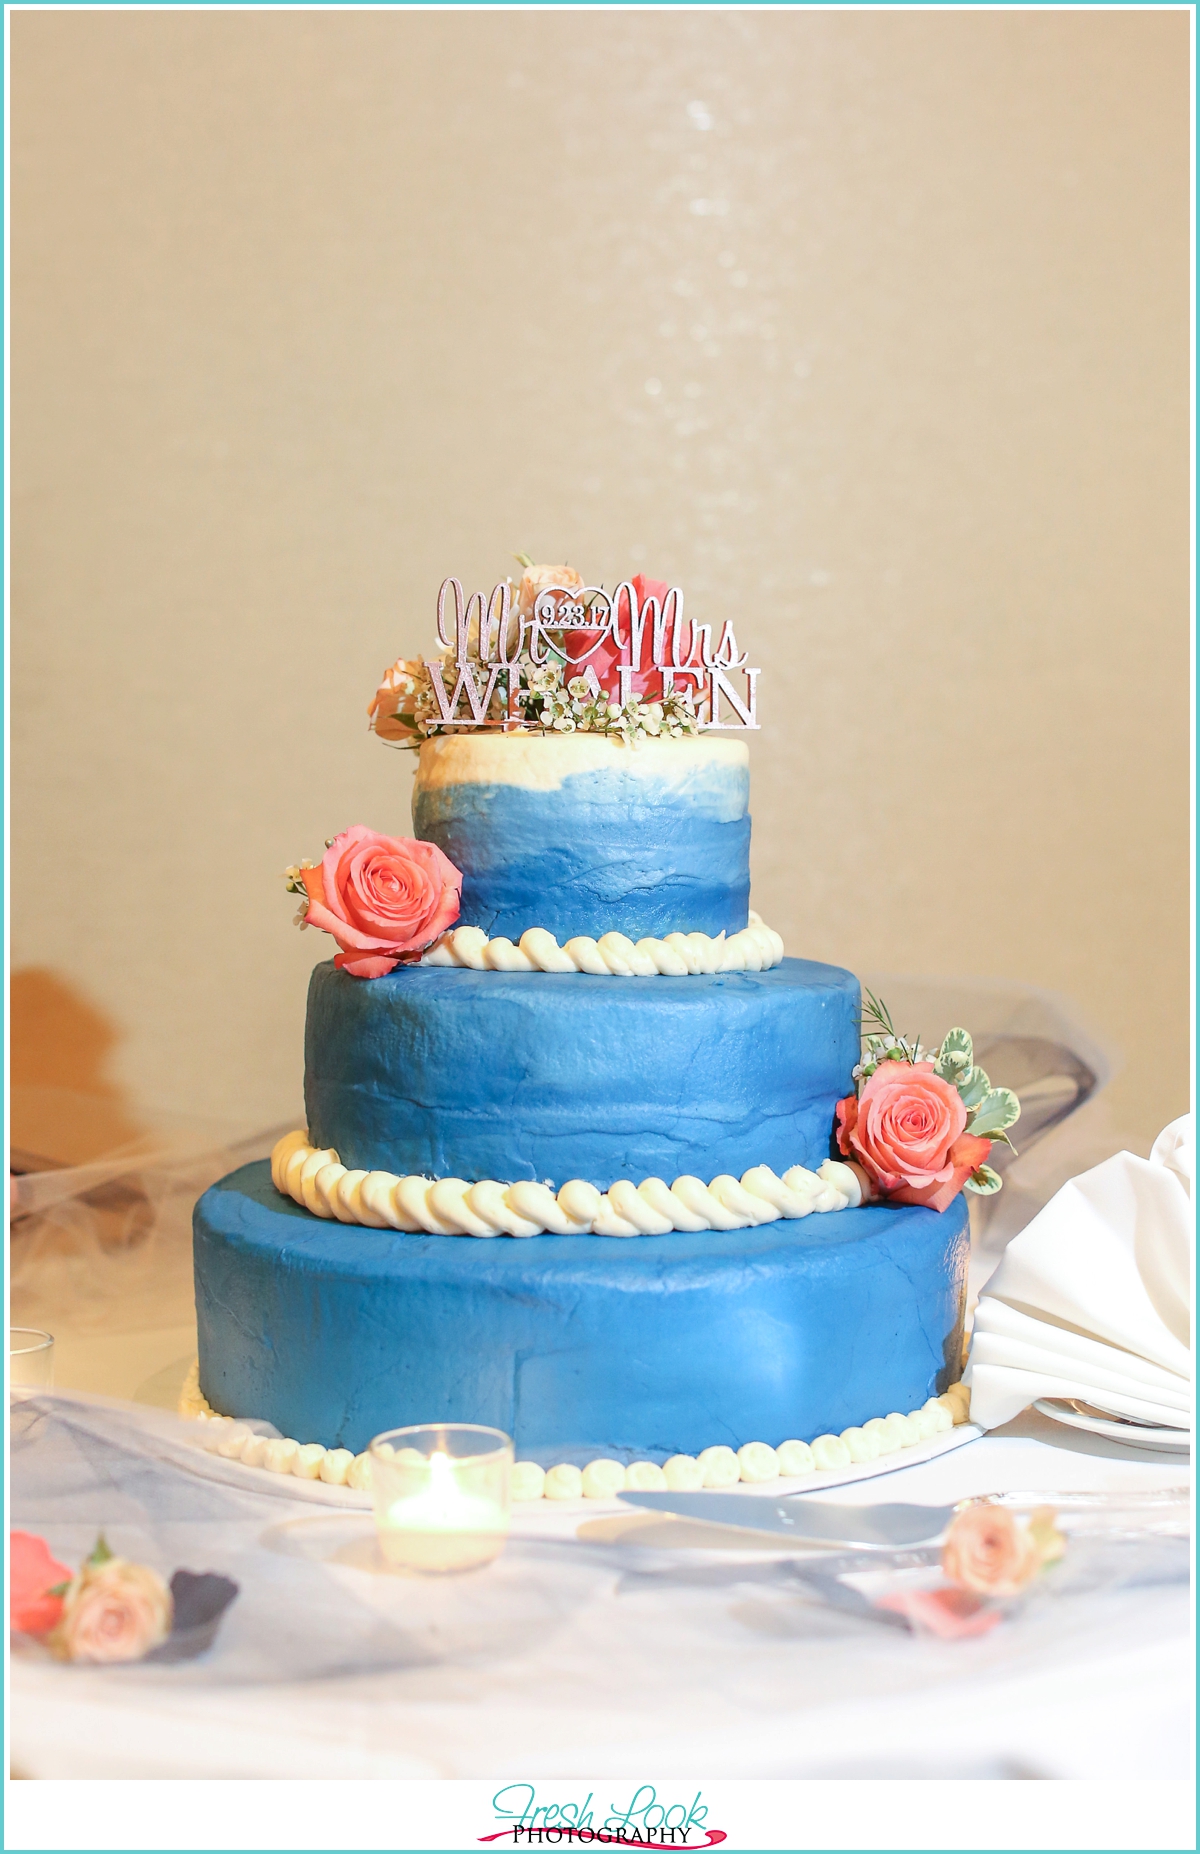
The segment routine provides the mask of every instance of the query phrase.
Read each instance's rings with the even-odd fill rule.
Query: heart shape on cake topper
[[[584,663],[610,638],[617,644],[614,610],[610,596],[601,587],[585,587],[578,589],[549,587],[542,590],[535,601],[533,613],[534,637],[531,641],[531,655],[537,660],[536,649],[537,634],[568,633],[552,646],[570,667]],[[585,647],[576,653],[570,646],[577,639],[583,641]]]

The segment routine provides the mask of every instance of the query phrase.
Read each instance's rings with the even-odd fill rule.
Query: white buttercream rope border
[[[722,1444],[703,1450],[697,1458],[677,1454],[662,1465],[642,1460],[627,1465],[601,1457],[580,1468],[568,1462],[545,1469],[528,1460],[514,1463],[510,1488],[513,1501],[610,1499],[622,1491],[688,1491],[727,1488],[740,1482],[757,1485],[818,1472],[835,1472],[910,1448],[969,1420],[970,1392],[961,1381],[906,1415],[896,1412],[812,1441],[788,1440],[776,1447],[753,1441],[736,1450]],[[197,1362],[190,1371],[178,1404],[180,1415],[204,1422],[201,1447],[221,1457],[279,1474],[370,1492],[371,1455],[259,1435],[246,1424],[214,1412],[200,1390]]]
[[[443,934],[418,961],[423,966],[457,967],[505,972],[570,972],[604,976],[684,976],[723,972],[768,970],[783,961],[783,939],[750,910],[748,927],[731,935],[712,938],[702,933],[672,933],[661,939],[646,936],[635,943],[615,930],[595,939],[585,936],[572,937],[562,947],[548,930],[534,927],[522,934],[519,945],[502,936],[490,939],[482,929],[465,925]]]
[[[314,1148],[303,1130],[282,1137],[271,1153],[271,1177],[276,1189],[319,1217],[353,1225],[446,1235],[533,1237],[538,1234],[632,1236],[736,1229],[855,1207],[863,1201],[860,1182],[852,1168],[830,1158],[815,1172],[796,1165],[779,1178],[768,1166],[751,1167],[740,1180],[724,1174],[708,1183],[686,1174],[669,1185],[655,1177],[638,1184],[619,1179],[604,1193],[583,1180],[571,1180],[556,1191],[532,1180],[506,1185],[493,1180],[473,1182],[349,1169],[342,1165],[336,1150]]]

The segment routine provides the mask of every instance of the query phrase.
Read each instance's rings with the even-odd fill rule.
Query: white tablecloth
[[[68,1562],[84,1554],[102,1522],[114,1548],[159,1566],[229,1571],[243,1587],[211,1656],[184,1666],[93,1670],[17,1660],[13,1666],[12,1753],[16,1772],[30,1777],[427,1778],[623,1777],[640,1770],[701,1779],[839,1777],[1173,1777],[1187,1774],[1192,1746],[1188,1599],[1176,1548],[1140,1547],[1055,1595],[1048,1583],[1019,1614],[980,1640],[935,1643],[825,1609],[803,1589],[787,1554],[716,1532],[631,1514],[616,1503],[518,1508],[512,1541],[494,1567],[452,1580],[405,1580],[376,1569],[370,1517],[209,1482],[157,1457],[150,1429],[164,1417],[129,1406],[83,1415],[96,1435],[26,1425],[14,1462],[13,1524],[43,1533]],[[942,1502],[989,1490],[1160,1489],[1187,1480],[1187,1462],[1121,1448],[1031,1416],[937,1460],[829,1494],[830,1499]]]

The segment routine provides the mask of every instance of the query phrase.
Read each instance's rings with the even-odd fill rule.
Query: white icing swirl
[[[779,964],[784,956],[783,939],[750,910],[748,927],[729,936],[674,932],[661,939],[646,937],[635,943],[619,932],[607,932],[597,940],[586,936],[573,937],[562,947],[548,930],[534,927],[523,933],[518,945],[503,936],[490,939],[479,927],[461,926],[442,935],[419,960],[422,965],[508,972],[573,972],[604,976],[686,976],[705,973],[767,970]]]
[[[491,1180],[439,1179],[346,1169],[333,1149],[312,1148],[305,1132],[297,1130],[277,1142],[270,1159],[274,1187],[317,1216],[360,1226],[445,1235],[528,1237],[540,1234],[634,1236],[686,1231],[727,1230],[855,1207],[861,1203],[861,1186],[852,1168],[826,1159],[816,1173],[798,1165],[779,1177],[767,1166],[752,1167],[739,1180],[722,1174],[707,1184],[686,1174],[669,1186],[662,1180],[616,1181],[604,1194],[583,1180],[570,1180],[555,1193],[549,1186],[527,1180],[508,1185]]]
[[[563,1462],[546,1471],[532,1461],[513,1464],[510,1495],[514,1501],[604,1499],[624,1490],[721,1488],[740,1482],[754,1484],[821,1471],[832,1472],[913,1445],[969,1420],[969,1390],[960,1383],[906,1416],[895,1414],[808,1443],[794,1440],[782,1442],[777,1449],[754,1441],[735,1452],[725,1444],[705,1449],[698,1458],[675,1455],[662,1466],[641,1460],[624,1467],[610,1459],[597,1459],[582,1469]],[[259,1435],[248,1424],[216,1413],[200,1391],[198,1363],[192,1365],[179,1400],[179,1414],[204,1422],[200,1444],[206,1451],[281,1475],[312,1479],[370,1493],[370,1455]],[[875,1435],[885,1436],[881,1446],[874,1446]]]
[[[739,1479],[749,1483],[759,1483],[778,1478],[780,1471],[777,1452],[774,1448],[762,1443],[753,1442],[742,1446],[738,1451]]]

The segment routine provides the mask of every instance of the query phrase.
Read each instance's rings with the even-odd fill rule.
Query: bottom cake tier
[[[913,1410],[959,1377],[968,1250],[968,1214],[960,1197],[944,1213],[882,1205],[728,1231],[620,1239],[593,1236],[477,1239],[352,1228],[319,1219],[275,1191],[266,1161],[244,1167],[206,1191],[194,1211],[194,1255],[201,1391],[216,1411],[268,1420],[286,1436],[359,1451],[386,1428],[455,1420],[496,1426],[513,1436],[519,1455],[546,1463],[629,1449],[651,1458],[833,1433],[889,1412]]]

